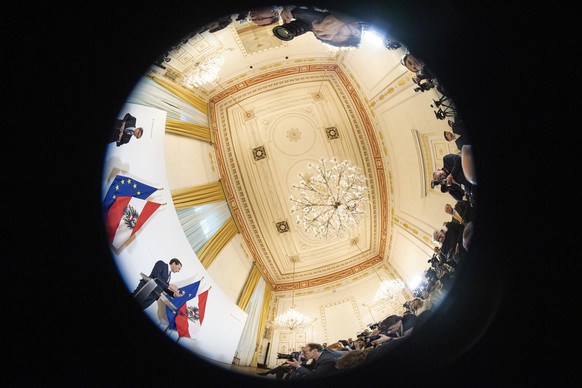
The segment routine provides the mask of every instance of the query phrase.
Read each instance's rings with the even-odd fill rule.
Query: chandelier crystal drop
[[[340,162],[335,157],[330,160],[322,157],[318,164],[309,163],[308,167],[314,173],[298,173],[300,181],[291,187],[299,192],[298,196],[291,195],[288,199],[292,202],[291,213],[296,214],[296,224],[306,232],[310,233],[315,237],[320,238],[343,237],[349,232],[350,228],[357,224],[365,213],[364,206],[368,201],[367,194],[366,178],[359,167],[353,165],[347,160]]]
[[[294,288],[292,290],[292,304],[289,310],[279,315],[274,319],[273,324],[275,329],[294,330],[300,328],[305,328],[310,326],[316,319],[309,318],[297,311],[294,302]],[[293,278],[292,283],[294,287],[295,265],[296,259],[292,259],[293,263]]]
[[[198,88],[204,84],[209,84],[214,83],[218,78],[218,74],[224,62],[222,54],[225,50],[213,52],[200,58],[185,71],[181,80],[182,85],[190,89],[194,88]]]
[[[375,296],[374,301],[378,302],[379,301],[390,301],[395,300],[397,296],[401,293],[404,288],[404,283],[399,279],[394,279],[390,280],[382,280],[378,289]]]
[[[284,313],[277,316],[274,321],[275,328],[280,329],[285,329],[294,330],[298,328],[304,328],[310,326],[314,319],[311,319],[302,314],[295,309],[295,306],[293,306]]]

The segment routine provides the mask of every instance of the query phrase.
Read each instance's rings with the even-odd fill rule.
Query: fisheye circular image
[[[479,173],[469,129],[456,102],[429,63],[388,28],[389,23],[375,23],[338,10],[308,5],[275,5],[226,11],[223,16],[197,27],[160,53],[135,86],[110,126],[102,179],[103,218],[112,256],[131,298],[147,320],[168,338],[168,345],[183,348],[214,365],[258,381],[301,380],[341,375],[378,362],[391,353],[406,346],[440,309],[454,309],[456,301],[449,296],[471,258],[471,243],[478,220]]]

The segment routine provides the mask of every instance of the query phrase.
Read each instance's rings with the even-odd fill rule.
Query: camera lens
[[[285,41],[289,41],[293,39],[295,37],[293,33],[290,31],[284,26],[277,26],[273,28],[273,32],[275,36],[281,40]]]
[[[285,41],[289,41],[296,37],[305,33],[311,30],[311,25],[305,21],[299,20],[294,20],[290,22],[279,26],[274,27],[272,31],[275,36],[281,40]]]

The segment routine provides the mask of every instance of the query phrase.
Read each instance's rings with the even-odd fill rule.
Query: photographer
[[[339,47],[358,47],[360,43],[363,29],[363,22],[349,16],[333,11],[323,10],[313,7],[285,6],[281,14],[284,24],[273,28],[273,32],[276,37],[285,41],[289,41],[309,31],[313,33],[317,39],[324,43]]]
[[[286,363],[280,365],[265,372],[258,372],[255,374],[262,376],[266,376],[271,374],[275,374],[276,380],[280,380],[293,378],[292,376],[295,370],[291,366]],[[306,364],[308,360],[305,358],[304,351],[304,347],[302,347],[300,352],[293,352],[290,354],[277,353],[277,359],[283,359],[292,361],[295,360],[299,361],[302,365],[308,368]]]
[[[305,356],[308,360],[313,360],[310,368],[296,360],[288,360],[285,363],[291,366],[295,369],[296,378],[321,377],[337,373],[335,366],[337,359],[345,352],[324,348],[321,344],[315,343],[307,343],[303,349]]]
[[[450,187],[456,184],[460,186],[464,193],[470,199],[473,194],[474,185],[468,180],[466,178],[463,171],[461,155],[455,154],[448,154],[443,157],[443,167],[433,172],[433,180],[430,185],[433,189],[436,185],[441,185],[441,191],[443,186]]]
[[[396,341],[410,334],[417,320],[417,316],[413,314],[404,314],[403,316],[395,315],[391,315],[382,321],[381,326],[383,330],[378,339],[371,342],[375,346],[382,345],[389,341]]]

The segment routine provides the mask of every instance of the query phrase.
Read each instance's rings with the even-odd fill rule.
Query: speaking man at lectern
[[[149,276],[150,281],[142,278],[132,294],[141,305],[142,308],[145,309],[158,299],[163,291],[172,297],[177,296],[180,294],[178,287],[170,283],[172,273],[177,273],[182,269],[182,264],[178,258],[172,258],[168,264],[161,260],[156,262]],[[145,285],[153,279],[157,287],[145,294],[143,293]]]

